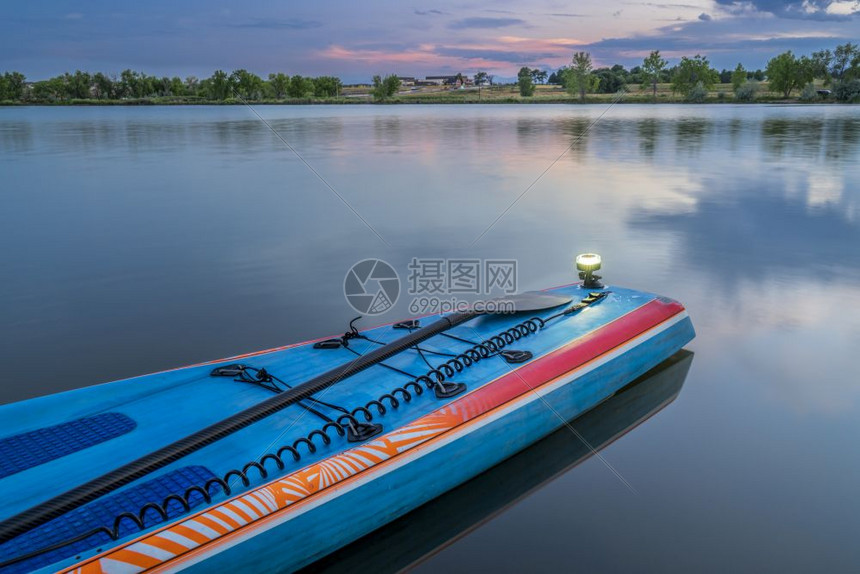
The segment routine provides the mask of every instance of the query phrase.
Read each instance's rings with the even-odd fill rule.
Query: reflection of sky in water
[[[0,357],[7,367],[0,402],[342,331],[352,314],[341,293],[344,272],[357,259],[382,256],[404,274],[410,257],[517,257],[522,289],[569,283],[574,253],[595,250],[604,256],[607,280],[676,297],[688,306],[697,328],[696,360],[682,396],[673,408],[612,446],[605,455],[643,495],[633,499],[600,463],[592,460],[436,557],[427,567],[452,569],[505,548],[519,549],[517,557],[500,552],[497,566],[578,564],[603,569],[698,569],[738,567],[790,570],[856,565],[860,559],[851,537],[860,527],[856,446],[860,392],[852,359],[860,345],[860,161],[860,118],[855,107],[615,106],[479,243],[469,245],[602,111],[603,107],[543,106],[261,107],[260,111],[392,245],[384,246],[245,108],[0,109],[0,165],[5,222],[0,231],[0,302],[4,319],[0,337]],[[396,311],[380,320],[408,315],[403,297]]]

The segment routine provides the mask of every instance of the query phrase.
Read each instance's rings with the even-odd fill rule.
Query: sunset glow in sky
[[[110,72],[131,68],[155,75],[208,76],[215,69],[245,68],[262,75],[272,71],[306,75],[336,74],[348,82],[367,81],[373,73],[419,76],[483,70],[501,77],[513,77],[521,66],[555,69],[569,62],[574,50],[590,51],[597,65],[637,65],[650,50],[658,49],[673,62],[683,55],[706,54],[717,68],[730,68],[742,61],[749,69],[763,67],[768,58],[786,49],[807,53],[849,41],[860,42],[860,0],[757,0],[738,2],[731,0],[681,0],[677,3],[630,1],[500,1],[466,4],[448,1],[428,3],[366,1],[291,2],[268,0],[247,0],[241,3],[155,0],[139,2],[45,0],[37,2],[4,3],[0,8],[0,70],[18,70],[34,80],[77,69]]]

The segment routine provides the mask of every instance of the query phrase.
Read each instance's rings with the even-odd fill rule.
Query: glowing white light
[[[576,268],[581,271],[595,271],[601,269],[601,259],[600,255],[593,253],[588,253],[584,254],[581,254],[576,257]]]

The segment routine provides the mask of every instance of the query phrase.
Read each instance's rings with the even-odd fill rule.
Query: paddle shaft
[[[416,345],[425,340],[478,316],[477,312],[467,311],[446,316],[397,340],[387,344],[290,389],[161,448],[5,520],[0,523],[0,545],[69,511],[94,500],[246,427],[341,381]]]

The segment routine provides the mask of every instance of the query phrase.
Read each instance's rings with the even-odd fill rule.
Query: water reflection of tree
[[[763,146],[770,156],[777,159],[792,158],[801,158],[805,159],[821,157],[829,161],[838,161],[856,158],[860,141],[860,120],[840,118],[772,118],[763,120],[761,130]]]
[[[563,120],[559,129],[564,136],[564,140],[570,148],[568,155],[578,159],[584,158],[587,154],[588,150],[589,138],[592,134],[589,128],[594,120],[586,117],[575,117]],[[599,122],[592,127],[598,126]]]
[[[641,154],[649,158],[653,157],[655,151],[656,145],[660,130],[658,122],[655,118],[647,118],[637,122],[637,131],[639,142],[639,147]]]
[[[402,129],[400,117],[396,116],[374,116],[373,126],[374,140],[377,147],[399,147],[403,143],[402,138]]]
[[[747,129],[745,123],[739,118],[732,118],[727,125],[727,129],[730,141],[730,149],[733,151],[737,151],[743,142],[742,136],[746,133]]]
[[[709,119],[701,118],[682,118],[676,124],[676,148],[679,152],[683,151],[691,155],[697,155],[701,152],[702,144],[706,136],[710,131],[713,122]]]
[[[27,121],[5,121],[0,124],[0,152],[7,153],[22,153],[31,151],[33,148],[33,131],[31,123]]]

